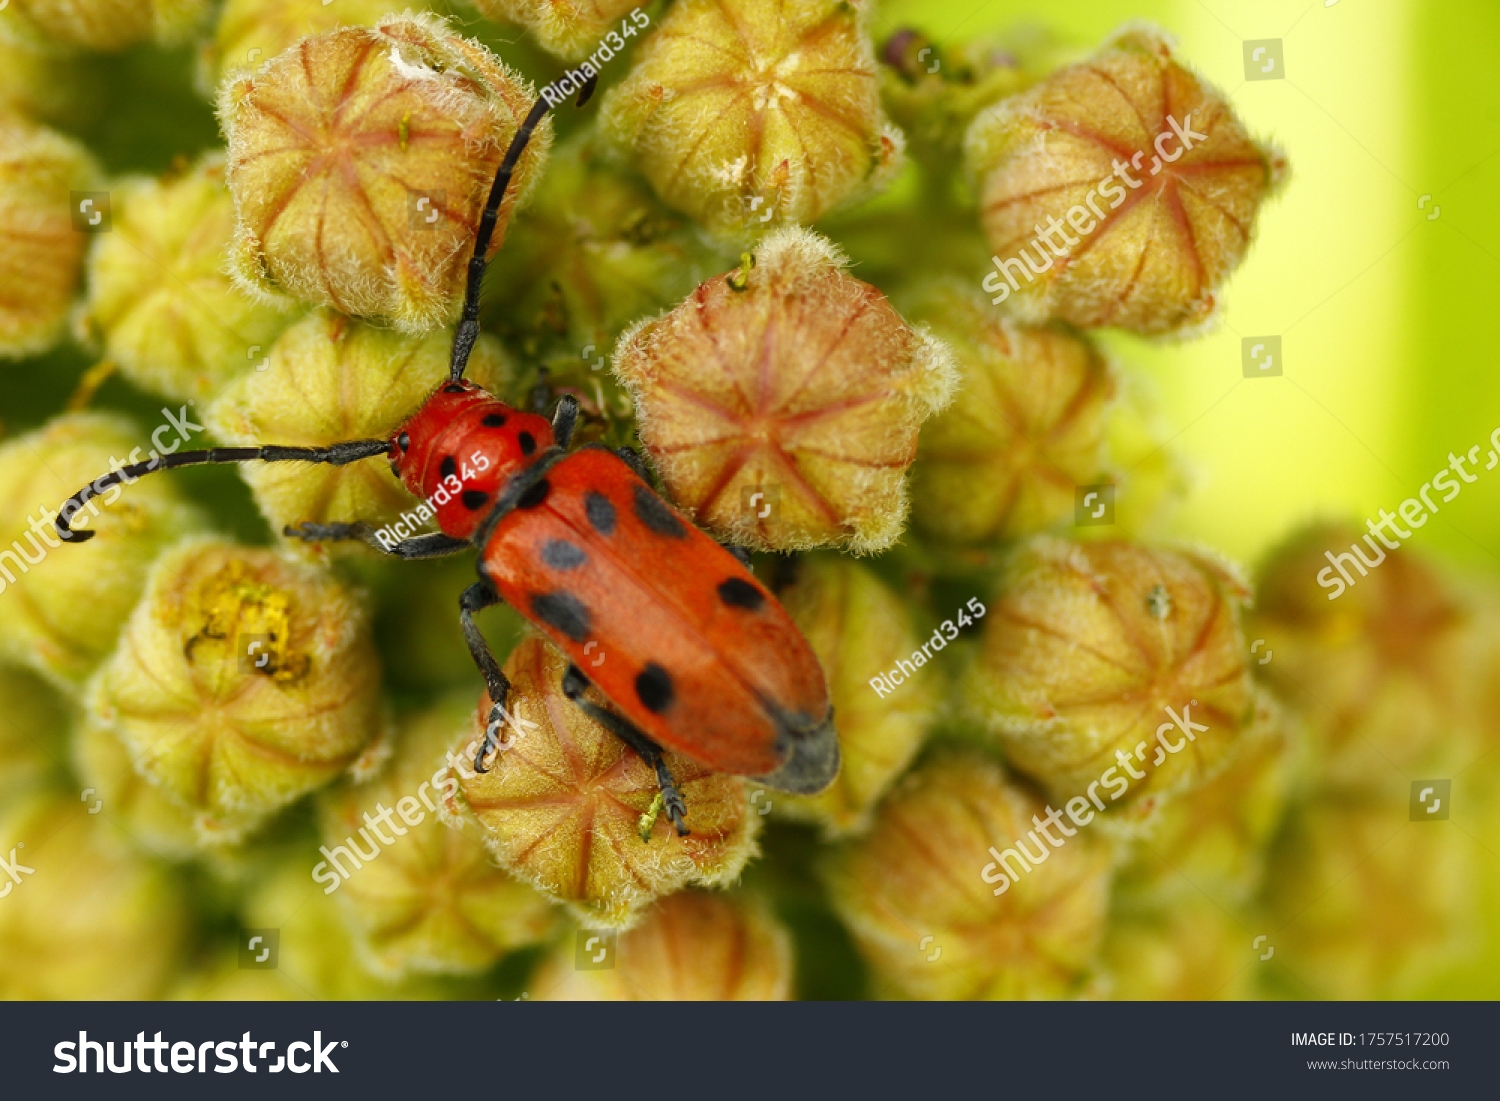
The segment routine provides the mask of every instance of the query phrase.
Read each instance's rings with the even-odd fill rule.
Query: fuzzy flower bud
[[[134,485],[106,491],[73,516],[73,527],[93,530],[96,537],[85,543],[63,546],[53,527],[58,508],[73,494],[119,465],[142,458],[150,437],[119,417],[97,414],[69,414],[0,447],[0,655],[30,665],[61,681],[79,681],[112,650],[117,634],[140,596],[148,569],[162,547],[199,526],[198,512],[182,502],[177,485],[168,477],[145,478]]]
[[[394,979],[410,972],[473,973],[488,967],[507,951],[542,939],[557,913],[548,900],[491,864],[476,823],[450,827],[439,817],[439,804],[447,787],[456,788],[445,754],[469,724],[472,694],[466,693],[406,723],[391,763],[378,778],[361,785],[330,790],[322,799],[322,851],[340,854],[347,879],[330,870],[319,877],[326,893],[338,890],[369,971]]]
[[[862,554],[887,548],[902,531],[907,508],[903,474],[915,455],[918,427],[949,400],[957,380],[948,348],[923,328],[907,325],[877,289],[846,274],[846,258],[828,240],[798,228],[769,234],[755,249],[753,266],[711,280],[670,313],[640,322],[620,339],[613,367],[635,396],[642,440],[675,501],[717,535],[762,550],[804,549],[839,544]]]
[[[73,768],[83,788],[91,792],[100,812],[108,811],[109,821],[128,833],[133,846],[163,859],[180,860],[190,859],[210,848],[193,828],[193,816],[137,772],[125,743],[95,717],[87,715],[72,739],[71,752]]]
[[[632,38],[646,25],[644,13],[634,18],[627,18],[633,10],[641,9],[640,0],[475,0],[475,5],[483,15],[498,22],[515,24],[525,29],[549,52],[568,61],[578,61],[594,52],[605,61],[626,47],[627,39]]]
[[[340,440],[389,437],[447,377],[451,330],[439,330],[424,336],[405,336],[327,311],[316,311],[291,327],[271,346],[261,369],[248,371],[228,386],[209,409],[206,420],[216,435],[233,444],[274,443],[289,446],[324,446]],[[416,502],[379,458],[339,467],[291,463],[243,464],[239,470],[275,533],[295,523],[364,520],[377,525],[393,522]],[[482,338],[474,350],[469,377],[483,387],[503,387],[511,370],[494,338]],[[368,553],[361,543],[321,544],[315,553]]]
[[[1037,780],[1055,800],[1083,799],[1100,810],[1118,805],[1146,815],[1160,798],[1203,782],[1223,765],[1255,708],[1239,613],[1250,590],[1229,565],[1200,552],[1160,549],[1124,542],[1078,543],[1038,536],[1014,552],[986,618],[981,648],[966,695],[976,715],[999,741],[1013,767]]]
[[[203,20],[209,6],[207,0],[13,0],[18,18],[55,43],[103,52],[115,52],[140,43],[153,43],[160,46],[177,45],[190,37]]]
[[[1260,203],[1288,173],[1281,153],[1252,140],[1219,93],[1173,59],[1169,42],[1152,31],[1130,30],[1111,40],[1088,62],[1064,68],[1024,93],[994,105],[976,118],[966,138],[968,166],[980,189],[983,228],[996,257],[983,287],[997,304],[1009,300],[1015,313],[1032,322],[1057,317],[1083,327],[1114,325],[1147,334],[1167,333],[1200,324],[1214,311],[1216,290],[1245,256]]]
[[[761,810],[774,806],[788,817],[819,822],[832,837],[866,828],[873,807],[915,757],[938,707],[942,684],[925,662],[908,676],[896,663],[910,660],[931,640],[941,650],[949,641],[939,627],[930,638],[920,636],[900,598],[870,570],[842,557],[820,556],[799,561],[795,585],[781,594],[782,602],[812,646],[826,675],[838,724],[841,759],[840,775],[828,789],[813,797],[766,792],[753,794],[751,803]],[[893,669],[902,679],[899,684],[886,678]]]
[[[53,688],[36,675],[20,667],[0,665],[0,806],[13,797],[34,791],[62,775],[66,756],[64,745],[72,720],[69,708]]]
[[[1399,777],[1377,794],[1344,793],[1318,798],[1294,814],[1278,835],[1266,875],[1266,906],[1275,931],[1276,957],[1292,975],[1298,996],[1327,1000],[1414,997],[1433,976],[1461,958],[1475,933],[1474,891],[1479,861],[1494,859],[1462,831],[1443,828],[1450,823],[1414,823],[1409,820],[1408,785]]]
[[[1155,910],[1112,915],[1101,955],[1109,998],[1125,1001],[1163,1001],[1249,1000],[1257,995],[1255,965],[1259,950],[1252,956],[1246,928],[1219,904],[1188,891],[1168,906]]]
[[[56,1000],[138,1000],[160,996],[184,946],[188,917],[179,883],[160,866],[137,855],[106,815],[91,815],[73,791],[54,796],[40,796],[6,807],[0,818],[0,854],[14,854],[14,873],[0,878],[0,997],[7,1001]]]
[[[228,177],[238,223],[230,261],[235,283],[252,295],[299,298],[350,314],[387,319],[405,331],[423,331],[456,319],[478,221],[501,157],[535,99],[531,86],[476,42],[456,36],[435,16],[385,17],[376,28],[345,27],[304,39],[254,72],[225,81],[218,106],[228,142]],[[543,122],[524,153],[503,202],[492,248],[498,248],[512,213],[538,180],[551,138],[550,120]]]
[[[98,171],[90,155],[75,141],[14,115],[0,115],[0,286],[6,289],[0,300],[0,358],[19,358],[48,350],[62,334],[78,283],[87,236],[74,225],[73,193],[98,189]]]
[[[379,669],[364,611],[356,597],[323,572],[269,551],[242,548],[219,540],[191,539],[165,553],[154,568],[144,597],[126,627],[118,649],[91,684],[87,703],[93,719],[125,742],[139,772],[191,815],[204,840],[231,840],[244,834],[286,803],[348,771],[367,771],[379,759],[386,723],[379,687]]]
[[[835,851],[824,868],[836,912],[842,917],[881,984],[877,992],[934,1000],[1061,997],[1076,991],[1104,932],[1109,898],[1111,847],[1098,831],[1068,827],[1071,837],[1048,825],[1049,808],[987,758],[969,752],[943,754],[909,775],[881,807],[868,835]],[[1033,865],[1010,851],[1018,846],[1041,856]],[[1012,882],[995,861],[1002,854],[1016,879]],[[1051,844],[1042,836],[1050,827]]]
[[[610,968],[580,969],[578,942],[591,934],[580,930],[560,942],[527,984],[542,1001],[784,1001],[792,997],[792,949],[789,936],[763,903],[749,895],[723,896],[685,890],[653,904],[637,926],[619,935]]]
[[[685,0],[674,5],[638,50],[631,74],[605,97],[599,120],[602,135],[633,153],[636,163],[668,205],[690,215],[720,238],[739,240],[772,225],[812,223],[828,211],[886,184],[900,163],[903,139],[881,110],[872,45],[864,24],[868,3],[825,0],[788,5],[775,0],[742,0],[731,7],[711,0]]]
[[[224,185],[222,156],[208,154],[186,173],[158,180],[135,176],[117,182],[112,189],[112,229],[97,238],[88,260],[88,294],[82,324],[86,333],[98,338],[123,375],[144,388],[178,399],[208,397],[232,376],[265,362],[265,353],[290,319],[281,311],[243,295],[224,272],[224,256],[233,233],[232,203]]]
[[[637,755],[565,697],[560,685],[569,660],[533,634],[513,651],[504,668],[513,686],[507,707],[512,720],[501,734],[502,747],[482,774],[472,771],[473,754],[484,738],[483,719],[491,707],[487,694],[475,715],[472,736],[454,748],[452,763],[461,787],[446,802],[452,814],[475,816],[487,832],[487,844],[501,866],[545,894],[565,903],[577,919],[592,929],[633,925],[647,902],[693,883],[709,886],[733,881],[754,852],[761,816],[749,810],[743,779],[716,773],[669,752],[664,758],[686,802],[689,836],[678,837],[664,814],[650,814],[658,790],[655,774]]]
[[[1046,529],[1073,517],[1076,486],[1109,480],[1105,456],[1106,424],[1116,389],[1114,371],[1096,346],[1059,326],[1028,327],[997,314],[985,301],[950,283],[932,288],[910,315],[929,324],[953,349],[963,375],[962,398],[938,415],[924,432],[913,476],[913,524],[929,537],[955,544],[991,543]]]
[[[1247,625],[1251,637],[1264,639],[1254,670],[1306,719],[1315,771],[1326,784],[1361,786],[1381,785],[1395,776],[1448,775],[1479,753],[1465,724],[1465,702],[1485,676],[1476,664],[1481,654],[1470,645],[1469,613],[1453,588],[1430,563],[1407,548],[1387,550],[1378,538],[1341,523],[1322,523],[1298,531],[1272,553],[1260,573],[1258,604]],[[1343,572],[1355,582],[1346,586]]]

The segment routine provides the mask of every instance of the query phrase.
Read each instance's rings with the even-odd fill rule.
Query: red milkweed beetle
[[[480,773],[497,743],[510,685],[472,617],[484,608],[508,601],[571,659],[561,687],[569,699],[631,747],[656,773],[664,808],[679,834],[686,834],[686,807],[660,752],[665,746],[714,770],[751,777],[774,789],[810,795],[829,786],[839,770],[839,752],[827,687],[819,662],[785,610],[747,568],[747,560],[692,526],[652,490],[636,452],[592,444],[568,451],[579,409],[575,398],[562,396],[551,419],[517,411],[462,377],[478,333],[478,306],[486,256],[511,173],[548,106],[544,98],[532,107],[500,165],[480,221],[450,359],[450,376],[389,439],[344,441],[320,448],[257,446],[180,452],[109,472],[64,503],[55,524],[61,539],[85,542],[94,532],[69,528],[73,516],[92,496],[146,474],[188,465],[257,461],[344,464],[386,454],[396,477],[418,498],[432,501],[440,485],[459,487],[435,511],[440,531],[385,544],[368,523],[297,524],[282,533],[308,542],[356,539],[404,559],[436,557],[478,547],[478,581],[460,597],[460,627],[493,701],[485,738],[473,761]],[[584,697],[591,682],[613,706],[605,709]],[[577,99],[581,107],[592,92],[592,80]],[[601,646],[607,661],[585,660]]]

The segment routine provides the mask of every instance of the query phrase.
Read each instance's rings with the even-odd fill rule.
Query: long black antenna
[[[482,281],[487,263],[486,258],[506,191],[514,171],[535,129],[553,105],[544,95],[533,106],[514,136],[492,184],[476,235],[474,252],[469,262],[463,311],[452,347],[450,359],[450,382],[461,382],[471,352],[479,334],[478,313]],[[594,91],[598,79],[595,75],[585,81],[576,101],[576,106],[584,107]]]
[[[57,533],[62,540],[73,543],[88,541],[96,534],[90,530],[72,530],[70,522],[89,500],[121,482],[131,483],[143,475],[185,466],[256,461],[318,463],[339,466],[387,453],[391,446],[389,440],[367,439],[343,442],[320,448],[275,446],[225,448],[180,452],[129,465],[109,472],[86,486],[64,503],[55,522]]]

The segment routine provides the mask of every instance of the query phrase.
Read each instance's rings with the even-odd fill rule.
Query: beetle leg
[[[321,524],[306,522],[283,528],[283,535],[307,542],[358,540],[384,553],[409,560],[439,557],[456,553],[469,548],[471,543],[440,532],[422,535],[385,544],[379,539],[373,526],[363,520],[352,523]]]
[[[463,634],[475,662],[485,679],[492,703],[485,729],[484,739],[474,758],[474,770],[479,773],[487,772],[484,763],[498,741],[500,727],[506,716],[506,706],[510,685],[473,618],[474,613],[500,603],[502,598],[487,584],[480,580],[466,589],[460,599],[460,617]]]
[[[586,714],[621,739],[654,770],[665,810],[680,837],[690,833],[686,825],[686,803],[665,763],[662,749],[645,734],[627,720],[595,704],[583,696],[590,683],[576,665],[570,664],[562,679],[562,689],[565,695]]]
[[[565,449],[569,447],[579,413],[579,404],[576,398],[571,395],[565,394],[559,399],[553,415],[552,426],[556,446]]]
[[[649,485],[651,484],[650,476],[644,461],[638,452],[633,448],[626,446],[615,449],[615,454],[627,464],[638,477]]]

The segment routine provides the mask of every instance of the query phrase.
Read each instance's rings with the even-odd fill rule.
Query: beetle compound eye
[[[399,448],[402,452],[406,452],[409,448],[410,442],[410,438],[408,433],[404,431],[398,436],[397,443]]]

